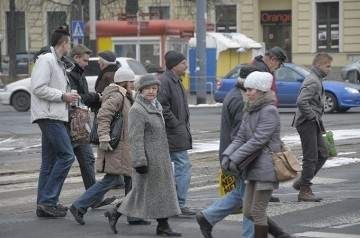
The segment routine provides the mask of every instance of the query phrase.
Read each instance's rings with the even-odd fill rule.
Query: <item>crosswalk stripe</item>
[[[306,232],[293,234],[295,236],[304,237],[321,238],[360,238],[360,235],[351,234],[337,233],[319,232],[315,232],[310,231]]]

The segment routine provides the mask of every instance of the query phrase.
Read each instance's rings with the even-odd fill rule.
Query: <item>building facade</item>
[[[334,66],[341,67],[355,60],[360,58],[360,0],[224,0],[220,1],[208,0],[207,5],[208,9],[207,20],[219,32],[240,32],[259,42],[264,42],[267,48],[277,45],[285,49],[293,62],[302,65],[310,65],[315,52],[325,51],[334,56]],[[48,44],[51,32],[59,25],[65,22],[70,24],[73,19],[88,20],[88,0],[58,0],[54,1],[36,0],[16,0],[16,52],[33,52]],[[149,19],[179,19],[196,21],[196,0],[138,0],[139,9]],[[115,20],[124,18],[126,0],[97,0],[97,19],[102,20]],[[8,39],[7,28],[9,5],[9,1],[0,1],[0,55],[6,56]]]

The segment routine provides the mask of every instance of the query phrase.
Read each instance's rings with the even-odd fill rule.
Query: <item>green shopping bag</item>
[[[326,146],[330,157],[333,157],[337,155],[337,153],[333,136],[333,132],[331,131],[327,131],[323,136],[325,143]]]

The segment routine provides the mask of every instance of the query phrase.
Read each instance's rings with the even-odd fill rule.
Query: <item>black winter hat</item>
[[[166,53],[165,56],[166,67],[171,70],[174,66],[178,65],[179,63],[185,59],[186,59],[184,55],[175,51],[171,50]]]
[[[98,54],[99,56],[100,57],[107,61],[111,63],[114,63],[115,65],[116,61],[116,57],[114,53],[110,51],[103,51],[105,52],[101,52]]]
[[[277,46],[276,46],[272,48],[267,52],[270,54],[274,56],[282,63],[286,61],[287,60],[287,56],[284,50],[281,48]]]
[[[156,85],[160,86],[161,83],[160,82],[155,76],[151,74],[148,74],[141,77],[137,80],[135,82],[135,87],[136,91],[140,91],[144,88],[151,85]]]

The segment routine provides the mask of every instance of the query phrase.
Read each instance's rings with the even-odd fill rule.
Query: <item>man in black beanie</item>
[[[192,149],[192,137],[190,132],[189,115],[189,111],[188,104],[184,89],[181,82],[181,75],[183,75],[187,68],[187,61],[184,55],[175,51],[169,51],[165,54],[166,70],[159,78],[161,83],[161,86],[158,98],[163,107],[163,114],[165,121],[171,160],[174,164],[175,170],[175,179],[178,199],[180,208],[183,215],[195,215],[195,212],[190,210],[186,205],[186,200],[191,178],[191,165],[187,150]]]

